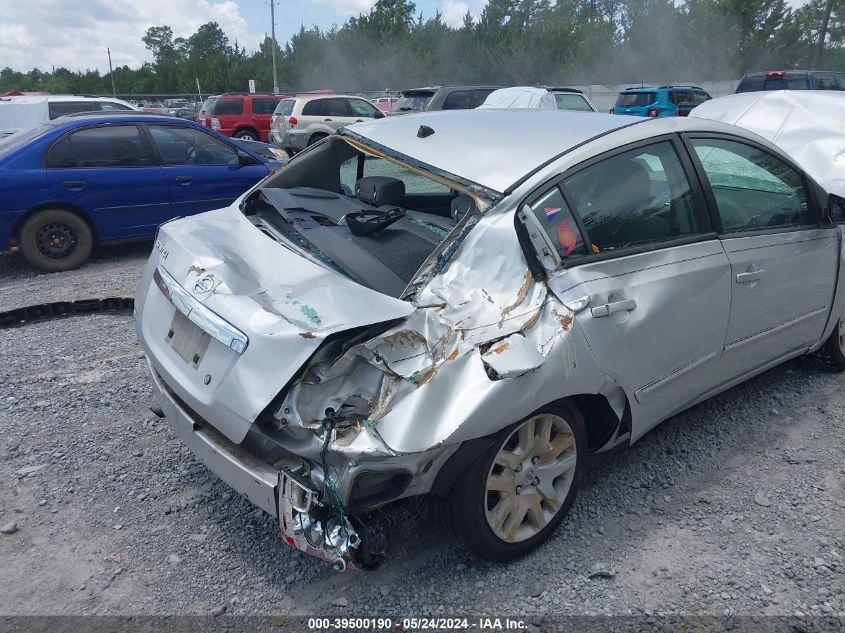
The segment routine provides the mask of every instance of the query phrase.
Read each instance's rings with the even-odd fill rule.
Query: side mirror
[[[828,210],[830,218],[834,223],[841,224],[845,223],[845,198],[843,198],[834,194],[830,194],[828,200]]]
[[[254,158],[249,154],[241,150],[238,150],[238,163],[240,167],[247,166],[251,166],[260,164],[260,161]]]

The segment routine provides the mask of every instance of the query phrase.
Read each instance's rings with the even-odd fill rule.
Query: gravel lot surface
[[[388,561],[375,572],[334,573],[328,565],[291,550],[280,540],[275,522],[221,484],[147,408],[155,403],[146,367],[128,315],[88,315],[0,331],[0,614],[221,614],[365,614],[435,615],[484,614],[541,616],[545,614],[807,614],[845,618],[845,461],[845,379],[798,362],[786,364],[662,424],[631,448],[594,458],[573,511],[549,543],[519,562],[505,566],[471,561],[445,541],[426,501],[413,502],[387,520],[393,528]],[[0,258],[0,299],[3,309],[53,300],[133,294],[149,244],[103,250],[81,270],[45,276],[22,267],[15,257]]]

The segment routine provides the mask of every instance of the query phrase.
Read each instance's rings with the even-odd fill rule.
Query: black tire
[[[565,517],[575,500],[581,476],[588,454],[587,437],[583,416],[571,405],[559,404],[541,409],[525,419],[496,434],[493,446],[473,462],[455,483],[447,497],[441,501],[441,514],[447,534],[456,540],[458,544],[476,557],[494,562],[508,562],[524,556],[534,550],[549,537]],[[487,501],[486,481],[496,456],[513,432],[530,418],[543,413],[551,413],[562,417],[569,425],[575,438],[576,458],[575,472],[566,497],[554,516],[540,531],[530,538],[517,542],[507,542],[494,533],[485,516],[485,505]]]
[[[840,327],[845,319],[844,315],[839,321],[828,339],[822,347],[814,354],[809,356],[811,363],[824,369],[836,372],[841,372],[845,371],[845,354],[843,350],[845,343],[841,338]]]
[[[327,137],[329,134],[321,133],[314,133],[309,139],[307,146],[311,147],[310,146]]]
[[[247,129],[243,129],[237,131],[234,136],[236,138],[250,140],[254,141],[258,141],[259,139],[257,134],[251,130]]]
[[[87,222],[80,216],[62,209],[48,209],[36,213],[25,221],[19,232],[19,243],[22,254],[31,265],[48,272],[57,272],[77,268],[89,258],[93,245],[93,234]]]

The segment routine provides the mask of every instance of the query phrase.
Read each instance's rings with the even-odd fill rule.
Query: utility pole
[[[827,0],[823,19],[811,65],[811,69],[816,69],[824,48],[824,44],[828,30],[831,14],[832,12],[833,0]]]
[[[272,64],[273,78],[274,94],[278,94],[279,90],[277,78],[276,57],[276,48],[275,25],[275,19],[274,8],[275,0],[269,0],[271,11],[271,34],[272,40],[271,44],[272,50]]]
[[[110,48],[107,48],[108,59],[109,61],[110,75],[113,93],[112,95],[116,97],[116,91],[115,87],[113,71],[111,57],[110,52]]]

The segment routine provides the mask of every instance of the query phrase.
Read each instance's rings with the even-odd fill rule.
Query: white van
[[[0,138],[16,132],[28,129],[38,124],[64,115],[78,112],[101,111],[105,112],[116,111],[139,110],[130,104],[117,98],[82,95],[47,95],[40,96],[0,97]]]

